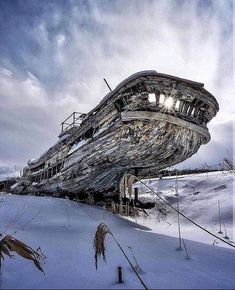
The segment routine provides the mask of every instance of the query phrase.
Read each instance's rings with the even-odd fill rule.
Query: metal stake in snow
[[[141,278],[137,271],[133,265],[125,252],[119,243],[116,239],[112,232],[108,227],[106,224],[108,231],[109,229],[109,232],[113,238],[119,248],[130,265],[136,275],[140,281],[142,285],[143,285],[146,290],[148,290],[147,286],[145,284]]]
[[[184,247],[187,257],[187,259],[190,259],[187,249],[186,244],[183,238],[182,239]]]
[[[106,234],[110,234],[119,248],[129,264],[134,272],[141,283],[143,285],[144,289],[148,290],[148,288],[147,287],[138,273],[136,268],[134,266],[130,260],[122,247],[119,243],[110,229],[105,223],[100,223],[100,224],[97,229],[93,243],[93,246],[95,250],[95,254],[96,270],[97,268],[97,258],[102,255],[104,260],[105,260],[105,250],[104,241]],[[118,271],[118,272],[121,276],[120,270],[119,268]],[[123,278],[120,276],[119,275],[119,278]]]
[[[137,180],[150,190],[152,192],[158,196],[158,198],[168,205],[171,208],[175,211],[177,212],[186,219],[195,225],[217,239],[229,245],[234,248],[235,248],[235,246],[232,244],[226,241],[214,234],[209,231],[198,224],[182,213],[175,208],[169,203],[164,199],[150,187],[145,183],[138,178],[136,176],[136,180]]]
[[[220,229],[218,233],[221,234],[222,234],[221,225],[221,217],[220,206],[220,202],[218,199],[218,204],[219,218],[219,223]]]
[[[227,232],[226,227],[224,221],[223,223],[225,234],[224,239],[227,239],[228,241],[229,237],[227,236]]]
[[[177,214],[178,222],[178,226],[179,242],[179,246],[177,250],[182,250],[181,239],[181,235],[180,222],[179,207],[179,201],[178,186],[178,177],[176,172],[176,178],[175,191],[176,193],[175,194],[177,197],[177,209],[178,213]]]
[[[120,265],[118,268],[118,283],[123,283],[122,272],[122,268]]]

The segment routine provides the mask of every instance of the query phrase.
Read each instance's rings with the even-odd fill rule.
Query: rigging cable
[[[181,212],[179,211],[164,199],[156,192],[149,186],[138,178],[138,177],[135,176],[137,180],[150,190],[152,192],[158,196],[158,198],[168,205],[171,208],[186,219],[201,229],[206,232],[210,235],[223,242],[234,248],[235,248],[235,246],[232,244],[224,240],[211,232],[204,228],[200,225],[194,221],[192,220]]]

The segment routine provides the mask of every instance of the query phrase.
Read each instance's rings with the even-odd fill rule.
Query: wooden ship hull
[[[196,153],[202,144],[206,144],[211,139],[206,125],[215,115],[219,108],[217,101],[210,93],[203,88],[203,84],[168,75],[158,73],[154,71],[144,71],[135,74],[123,81],[112,91],[91,111],[87,114],[74,113],[62,123],[62,128],[58,142],[36,160],[28,162],[28,166],[24,170],[23,177],[28,181],[28,185],[24,187],[25,192],[34,190],[48,193],[63,192],[72,196],[77,195],[83,196],[89,193],[101,194],[103,196],[118,196],[120,181],[126,173],[136,173],[141,178],[147,178],[157,174],[160,170],[183,161]]]

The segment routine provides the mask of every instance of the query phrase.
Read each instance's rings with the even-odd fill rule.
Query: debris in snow
[[[219,186],[213,189],[216,191],[222,190],[228,187],[226,185],[223,185]]]
[[[195,192],[194,191],[193,195],[197,195],[201,192],[199,191]]]

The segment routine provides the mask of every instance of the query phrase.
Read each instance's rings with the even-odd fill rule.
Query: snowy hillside
[[[235,207],[235,199],[233,193],[235,182],[234,175],[227,173],[217,172],[206,173],[173,177],[165,177],[160,180],[157,179],[144,182],[173,206],[177,209],[177,199],[176,190],[178,182],[178,190],[179,208],[181,212],[207,229],[222,238],[229,237],[229,241],[233,244],[234,235],[233,218],[233,214]],[[139,223],[148,226],[155,232],[173,236],[178,236],[177,219],[177,213],[160,202],[166,215],[162,215],[159,211],[159,198],[141,183],[139,186],[139,199],[144,202],[149,201],[156,202],[156,207],[148,211],[149,216],[141,216],[135,220]],[[193,225],[182,217],[180,217],[181,229],[183,237],[193,240],[227,247],[227,245],[214,238]],[[218,202],[220,203],[221,223],[219,223],[219,213]],[[221,225],[222,234],[218,234]]]
[[[11,234],[36,249],[39,245],[47,257],[44,268],[45,275],[37,270],[31,261],[25,260],[18,256],[14,259],[6,258],[2,267],[1,288],[118,288],[143,288],[139,281],[110,235],[105,238],[107,263],[99,259],[97,272],[95,266],[93,240],[97,226],[103,221],[107,224],[135,266],[135,261],[129,247],[131,247],[138,264],[141,269],[140,275],[148,288],[235,288],[235,250],[200,243],[193,241],[185,240],[191,259],[186,259],[185,251],[177,251],[178,243],[177,238],[155,233],[145,227],[112,214],[102,209],[77,203],[72,201],[46,197],[20,196],[10,195],[1,193],[0,198],[0,232]],[[117,284],[117,266],[123,267],[124,284]],[[162,193],[164,189],[165,180],[162,180]],[[199,194],[188,198],[195,199]],[[186,208],[186,196],[185,203],[181,202]],[[232,217],[227,216],[227,222]],[[199,213],[204,213],[202,208]],[[220,204],[225,207],[226,203]],[[193,188],[190,193],[194,192]]]

